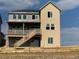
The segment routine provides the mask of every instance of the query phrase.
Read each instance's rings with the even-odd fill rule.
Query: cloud
[[[31,7],[34,5],[39,3],[39,0],[0,0],[0,11],[1,9],[4,10],[11,10],[20,9],[24,9],[28,7],[30,8]]]
[[[71,28],[65,28],[61,30],[61,41],[62,45],[75,45],[79,44],[79,28],[77,27],[73,27]]]
[[[39,4],[40,0],[0,0],[0,10],[9,10],[22,9],[29,8],[37,4]],[[79,6],[79,0],[59,0],[59,1],[55,3],[63,10],[71,10]],[[45,0],[47,1],[49,0]]]
[[[62,10],[71,10],[75,8],[79,7],[79,0],[60,0],[60,1],[56,3]]]

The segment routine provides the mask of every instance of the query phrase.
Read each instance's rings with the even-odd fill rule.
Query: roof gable
[[[55,4],[50,1],[48,2],[39,9],[41,10],[47,6],[47,5],[51,4],[55,7],[60,11],[61,11],[60,8],[58,8]]]

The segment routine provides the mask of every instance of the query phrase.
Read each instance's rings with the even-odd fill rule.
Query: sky
[[[61,45],[79,45],[79,0],[50,0],[50,1],[51,1],[58,6],[61,10],[61,20],[60,18],[61,26]],[[5,35],[7,31],[7,26],[8,14],[6,14],[10,11],[20,9],[37,9],[37,10],[43,5],[47,2],[49,1],[49,0],[0,0],[0,13],[2,17],[3,21],[2,27],[2,31]]]

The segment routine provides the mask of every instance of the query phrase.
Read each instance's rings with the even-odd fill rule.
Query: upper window
[[[52,44],[53,42],[53,38],[52,37],[48,37],[48,44]]]
[[[51,18],[52,16],[52,12],[50,11],[48,11],[48,18]]]
[[[54,30],[55,28],[54,24],[46,24],[46,30],[50,30],[48,29]]]
[[[51,30],[54,30],[55,29],[54,24],[51,24]]]
[[[18,15],[18,19],[21,19],[21,15]]]
[[[23,18],[24,19],[26,19],[26,15],[24,13]]]
[[[50,28],[50,24],[47,24],[46,27],[47,30],[51,29]]]
[[[32,15],[32,19],[35,19],[35,15]]]
[[[16,19],[16,15],[14,13],[13,18],[14,19]]]
[[[35,15],[35,19],[38,19],[38,15]]]

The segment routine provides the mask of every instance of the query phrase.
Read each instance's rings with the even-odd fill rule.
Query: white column
[[[9,39],[7,35],[6,38],[6,47],[9,47]]]

